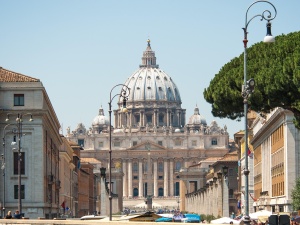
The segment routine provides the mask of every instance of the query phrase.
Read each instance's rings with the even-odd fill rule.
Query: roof
[[[5,69],[1,67],[0,68],[0,82],[40,82],[40,80],[35,78],[18,73]]]
[[[238,160],[238,156],[237,151],[234,151],[226,154],[220,159],[215,163],[224,162],[237,162]]]
[[[209,162],[214,163],[218,161],[221,157],[209,157],[205,159],[203,160],[202,160],[196,164],[189,167],[196,167],[201,166],[201,164],[205,162]]]
[[[100,161],[94,158],[81,158],[81,162],[86,162],[94,164],[96,163],[100,163]]]

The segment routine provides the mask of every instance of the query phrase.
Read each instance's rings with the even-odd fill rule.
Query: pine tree
[[[270,112],[273,108],[280,107],[292,111],[295,117],[294,122],[296,127],[300,129],[300,39],[300,31],[278,36],[275,43],[269,45],[261,42],[253,45],[247,49],[247,80],[254,77],[255,83],[255,88],[249,99],[249,109],[265,114]],[[244,73],[244,56],[243,52],[240,56],[233,59],[224,65],[211,81],[209,87],[204,90],[204,97],[207,102],[211,104],[212,108],[212,114],[217,117],[241,120],[239,119],[244,116],[244,110],[243,99],[241,95]]]

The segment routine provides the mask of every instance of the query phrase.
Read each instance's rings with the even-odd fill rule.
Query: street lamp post
[[[255,83],[254,79],[247,80],[247,43],[248,41],[247,36],[248,32],[247,29],[249,24],[254,18],[258,17],[262,20],[267,20],[267,33],[265,39],[264,37],[264,42],[271,43],[275,41],[275,39],[271,33],[271,23],[270,21],[274,19],[277,15],[277,11],[274,5],[268,1],[260,0],[251,4],[248,8],[246,12],[245,21],[245,27],[243,28],[244,34],[244,41],[243,39],[244,47],[244,82],[242,88],[242,94],[244,106],[245,125],[244,142],[245,147],[244,151],[245,157],[245,166],[244,170],[245,180],[245,212],[244,221],[245,225],[250,224],[249,209],[249,174],[250,172],[248,166],[248,126],[247,122],[248,104],[248,99],[250,95],[254,90]],[[267,3],[272,6],[276,14],[272,17],[271,11],[265,10],[260,14],[254,15],[252,18],[248,19],[248,12],[251,7],[257,3]]]
[[[112,102],[115,97],[118,96],[123,100],[122,112],[127,113],[126,102],[130,93],[130,91],[129,87],[123,84],[118,84],[113,87],[110,92],[110,100],[108,104],[109,104],[109,219],[111,222],[112,218],[112,180],[111,182],[112,174],[112,146],[111,148],[112,141],[111,120],[112,106]],[[122,90],[121,90],[120,94],[115,94],[117,95],[112,96],[112,92],[117,86],[122,86]]]
[[[5,216],[5,200],[6,202],[5,197],[5,149],[4,145],[5,145],[3,141],[3,147],[4,151],[2,155],[1,153],[1,159],[2,163],[1,167],[3,178],[3,193],[2,206],[2,210],[1,208],[2,213],[1,214],[3,219]]]
[[[17,131],[14,131],[12,132],[18,135],[18,210],[21,215],[22,211],[22,207],[21,182],[21,168],[22,154],[21,149],[22,151],[21,144],[21,138],[23,134],[22,132],[22,128],[23,116],[28,115],[30,115],[30,117],[29,121],[31,122],[33,121],[32,114],[28,113],[24,114],[18,113],[17,116],[16,120],[16,124],[9,124],[5,126],[11,125],[15,125],[17,127]],[[10,120],[9,117],[12,114],[7,114],[6,120],[4,121],[8,122]],[[13,142],[12,145],[15,145],[16,143],[17,142]]]
[[[5,132],[7,127],[11,125],[12,124],[7,124],[3,129],[3,136],[2,141],[3,139],[3,154],[1,156],[2,163],[1,167],[3,178],[3,200],[2,207],[3,219],[5,215],[6,205],[5,207],[6,203],[6,183],[5,172],[6,174],[5,167],[6,151],[6,147],[5,147],[6,145],[5,140],[6,132]]]

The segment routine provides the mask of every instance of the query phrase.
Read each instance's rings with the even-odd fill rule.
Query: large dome
[[[181,104],[181,99],[179,91],[176,85],[170,76],[160,69],[156,62],[155,52],[151,48],[150,44],[150,40],[147,40],[148,44],[146,49],[143,53],[142,62],[139,69],[135,72],[126,80],[125,85],[130,88],[130,93],[128,97],[128,102],[151,101],[156,101],[173,102]],[[121,103],[121,98],[119,102]]]

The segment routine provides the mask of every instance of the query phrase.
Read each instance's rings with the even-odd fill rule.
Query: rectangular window
[[[14,106],[24,106],[24,94],[14,94]]]
[[[158,176],[158,179],[161,180],[163,179],[163,176]]]
[[[211,144],[213,145],[217,145],[217,139],[215,137],[213,140],[212,138]]]
[[[134,181],[135,180],[138,180],[138,176],[133,176]]]
[[[192,146],[197,146],[197,141],[195,140],[192,141]]]
[[[132,146],[133,146],[137,145],[137,141],[133,141]]]
[[[103,147],[103,142],[99,142],[98,146],[101,147]]]
[[[18,199],[18,185],[14,185],[14,199]],[[25,199],[25,185],[21,185],[21,199]]]
[[[162,162],[159,162],[158,165],[158,172],[163,172],[164,170],[164,166]]]
[[[159,116],[159,123],[163,123],[164,121],[164,116],[165,115],[161,114]]]
[[[152,115],[146,115],[147,123],[151,125],[152,123]]]
[[[136,124],[137,123],[141,122],[140,121],[140,116],[139,115],[135,115]]]
[[[175,140],[175,146],[181,146],[182,144],[181,140]]]
[[[197,181],[191,181],[189,182],[190,190],[189,191],[190,193],[196,191],[197,189]]]
[[[121,143],[119,142],[114,142],[114,147],[120,147]]]
[[[78,139],[78,145],[82,147],[84,147],[84,139]]]
[[[174,194],[175,196],[179,196],[179,192],[180,188],[179,186],[179,182],[175,182],[174,184],[174,188],[175,192]]]
[[[21,175],[24,175],[25,173],[25,152],[21,152],[20,157]],[[14,152],[14,175],[18,175],[18,162],[19,156],[18,152]]]
[[[158,141],[158,145],[159,145],[163,146],[163,142],[162,141]]]

